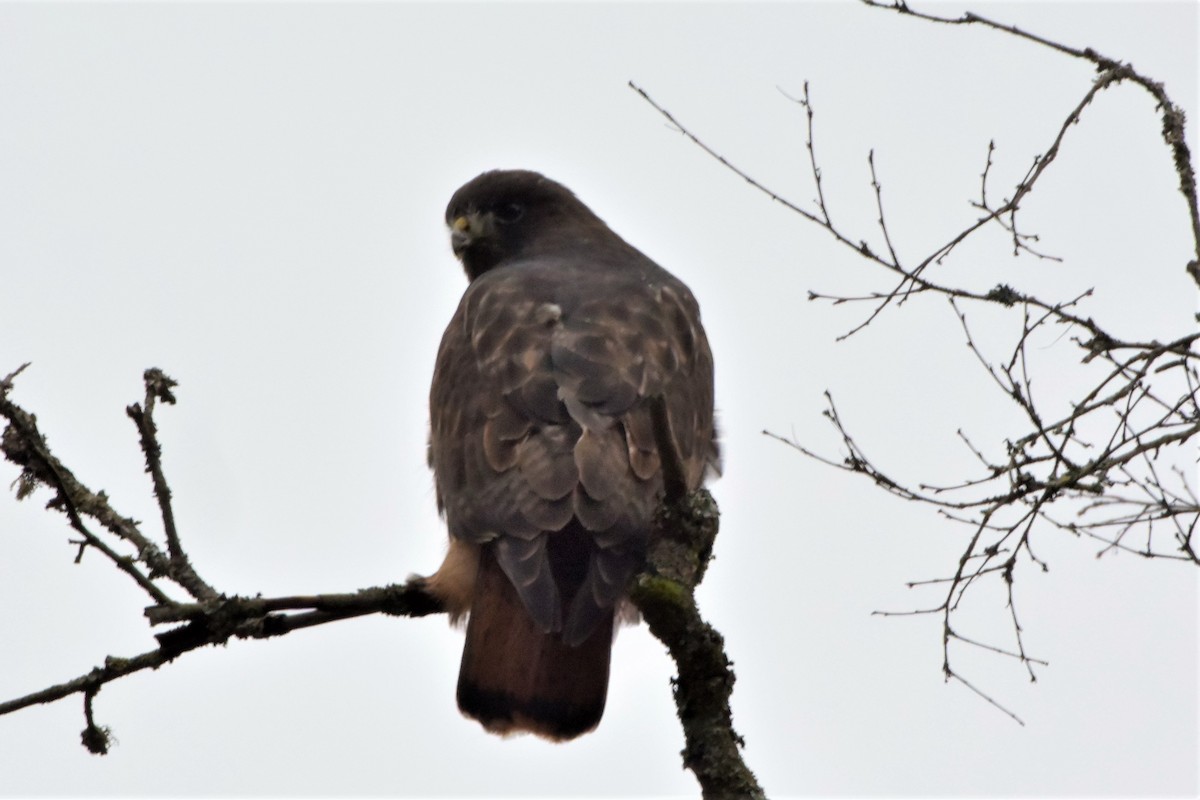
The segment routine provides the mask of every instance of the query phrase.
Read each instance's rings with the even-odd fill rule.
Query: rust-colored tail
[[[537,626],[488,547],[483,547],[467,629],[457,691],[458,704],[463,713],[478,720],[488,731],[503,734],[525,731],[556,741],[570,740],[595,728],[602,716],[606,698],[613,631],[613,616],[600,624],[576,648],[563,644],[560,633],[545,633]]]

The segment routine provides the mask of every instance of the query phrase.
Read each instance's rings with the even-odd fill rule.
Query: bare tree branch
[[[154,407],[158,398],[171,405],[176,402],[171,390],[177,383],[158,369],[149,369],[143,374],[146,391],[144,407],[135,403],[127,407],[127,414],[137,425],[140,435],[140,443],[146,459],[146,470],[152,477],[154,492],[161,511],[169,558],[168,575],[197,600],[212,600],[219,596],[217,592],[200,578],[192,566],[180,543],[171,502],[171,493],[162,469],[161,458],[161,447],[157,439],[157,430],[153,420]]]
[[[1188,262],[1187,269],[1196,284],[1200,287],[1200,204],[1197,200],[1197,191],[1194,167],[1185,136],[1186,118],[1185,112],[1171,101],[1162,84],[1138,73],[1129,65],[1101,54],[1089,47],[1080,49],[1059,43],[1023,30],[1014,25],[1006,25],[970,12],[966,12],[959,18],[950,18],[913,10],[904,0],[885,3],[878,0],[859,0],[867,6],[895,11],[901,14],[932,22],[951,25],[968,25],[977,24],[1010,34],[1067,55],[1091,62],[1102,73],[1097,85],[1108,74],[1120,74],[1119,80],[1130,80],[1143,88],[1155,98],[1162,117],[1162,134],[1164,141],[1171,149],[1175,169],[1179,179],[1179,189],[1187,203],[1196,259]]]
[[[905,481],[869,458],[845,425],[828,390],[825,414],[840,440],[842,457],[826,456],[793,439],[763,432],[824,464],[866,477],[893,496],[934,507],[944,518],[969,527],[970,535],[952,574],[908,585],[945,587],[938,605],[882,615],[933,614],[942,619],[943,672],[1019,722],[1019,718],[952,668],[951,650],[955,641],[1017,659],[1035,680],[1034,666],[1046,663],[1026,653],[1013,587],[1019,566],[1048,567],[1032,550],[1032,533],[1042,525],[1102,542],[1101,552],[1124,550],[1146,557],[1200,565],[1193,537],[1200,519],[1200,507],[1181,465],[1194,463],[1193,445],[1200,430],[1200,371],[1199,332],[1168,339],[1123,339],[1082,309],[1092,295],[1091,289],[1067,300],[1044,299],[1002,283],[988,288],[969,284],[971,275],[956,271],[953,283],[936,275],[963,243],[994,222],[1007,233],[1014,255],[1059,260],[1036,247],[1039,238],[1020,229],[1017,213],[1068,143],[1068,134],[1103,91],[1128,82],[1154,96],[1189,216],[1195,257],[1185,269],[1200,286],[1200,228],[1194,171],[1185,138],[1185,116],[1159,83],[1090,48],[1076,48],[969,13],[953,19],[914,10],[905,1],[862,0],[867,5],[922,20],[951,25],[978,24],[1091,63],[1099,72],[1059,123],[1055,135],[1009,192],[998,193],[991,182],[996,143],[988,141],[978,200],[970,204],[983,214],[932,250],[913,258],[896,251],[884,212],[883,191],[873,150],[867,154],[871,188],[886,252],[878,252],[862,237],[835,225],[826,205],[822,169],[814,147],[815,113],[807,81],[801,98],[789,98],[804,108],[806,146],[816,192],[815,209],[800,206],[733,165],[635,84],[630,86],[688,139],[752,186],[825,231],[889,277],[886,287],[855,295],[809,294],[809,298],[834,304],[869,303],[872,311],[838,340],[857,333],[916,296],[945,298],[966,344],[990,382],[1021,412],[1023,429],[995,446],[978,448],[960,428],[956,433],[977,460],[980,470],[948,485]],[[958,633],[952,621],[965,593],[983,580],[998,580],[1004,584],[1011,648]],[[1046,338],[1071,341],[1082,357],[1074,376],[1082,387],[1063,411],[1037,390],[1041,360],[1035,356]],[[969,322],[969,308],[980,305],[999,307],[1019,316],[1020,332],[1001,358],[978,345]]]
[[[46,485],[56,492],[47,505],[66,514],[72,528],[83,536],[80,553],[88,546],[96,549],[132,578],[157,603],[170,603],[172,599],[152,581],[155,576],[167,574],[169,562],[160,550],[141,534],[134,520],[119,515],[109,506],[106,494],[89,491],[50,451],[45,439],[37,428],[35,417],[10,401],[7,396],[12,386],[11,379],[29,365],[24,365],[0,383],[0,414],[9,421],[0,441],[0,449],[8,460],[21,467],[22,471],[16,482],[18,499],[26,497],[39,485]],[[84,516],[91,517],[119,539],[134,546],[137,557],[120,555],[89,530],[83,520]],[[148,568],[145,572],[136,565],[139,561]]]

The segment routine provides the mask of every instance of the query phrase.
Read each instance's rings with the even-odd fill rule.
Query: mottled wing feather
[[[573,473],[589,497],[600,502],[612,499],[619,491],[636,486],[642,479],[631,473],[628,462],[628,449],[623,430],[616,426],[610,425],[609,429],[598,432],[585,428],[573,449]]]
[[[592,531],[601,531],[606,530],[614,526],[620,517],[620,511],[614,503],[607,503],[591,498],[583,487],[579,487],[573,494],[573,512],[585,528]]]
[[[559,500],[571,493],[579,482],[580,475],[572,454],[573,440],[571,426],[546,425],[529,434],[518,447],[517,465],[521,477],[537,495],[547,501]]]
[[[627,412],[622,418],[622,424],[626,437],[630,467],[636,476],[644,480],[648,479],[658,472],[661,467],[654,431],[653,418],[649,408],[644,406]]]

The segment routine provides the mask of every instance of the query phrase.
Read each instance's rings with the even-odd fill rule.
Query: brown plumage
[[[460,709],[495,733],[527,731],[556,740],[570,739],[596,727],[604,710],[615,611],[641,560],[664,480],[649,401],[663,397],[669,434],[691,489],[718,463],[713,417],[713,364],[695,300],[686,286],[616,235],[566,188],[532,171],[490,171],[457,190],[445,212],[454,250],[471,281],[440,345],[431,388],[430,463],[450,536],[450,553],[428,584],[456,618],[470,612],[457,694]]]

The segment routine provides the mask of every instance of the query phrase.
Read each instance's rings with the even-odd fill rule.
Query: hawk
[[[533,171],[489,171],[468,182],[453,195],[445,214],[453,249],[470,282],[441,340],[431,386],[429,460],[451,543],[444,562],[426,584],[455,620],[468,616],[457,693],[459,709],[496,734],[528,732],[562,742],[594,729],[605,707],[613,632],[629,579],[643,562],[652,520],[664,488],[663,464],[678,465],[688,490],[697,488],[719,461],[714,426],[713,362],[695,298],[684,284],[617,235],[565,187]],[[669,442],[675,454],[664,457],[658,442]]]

